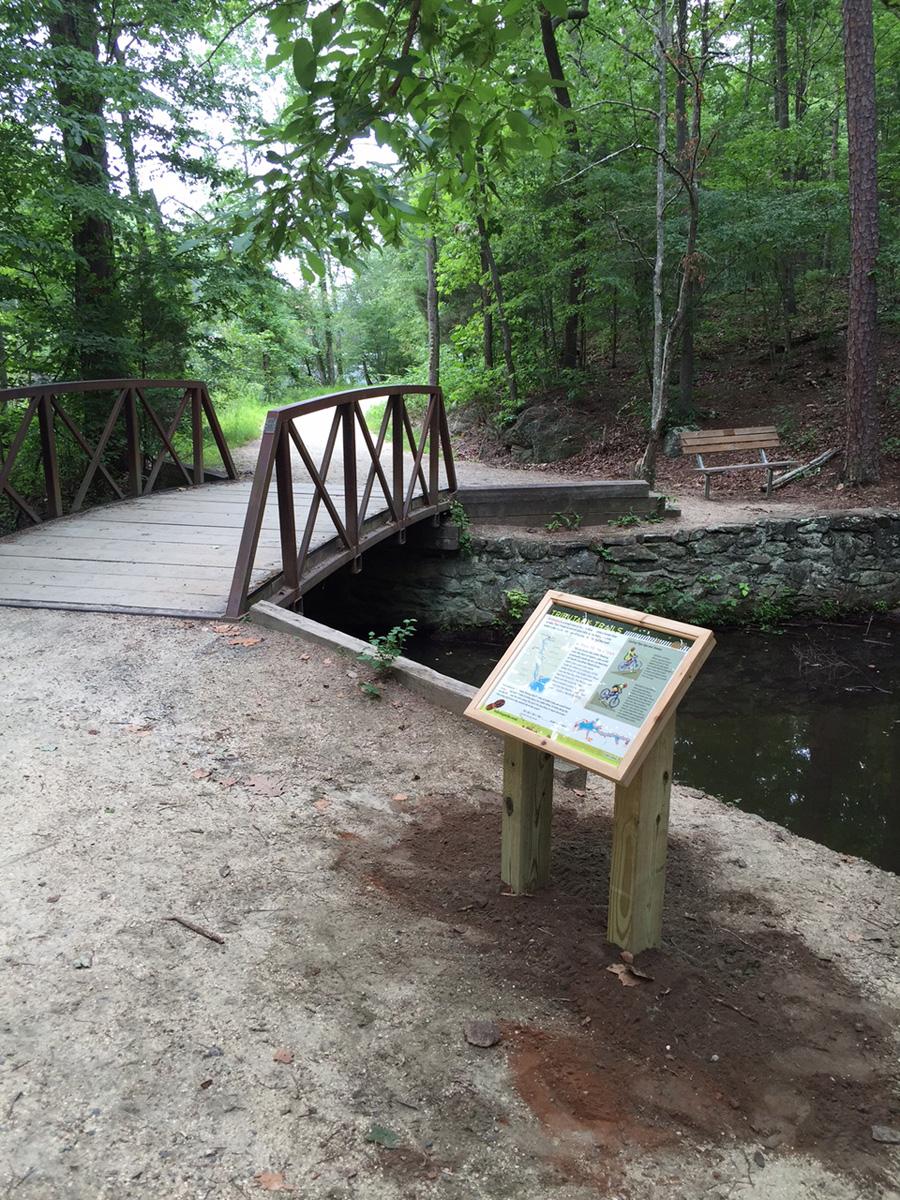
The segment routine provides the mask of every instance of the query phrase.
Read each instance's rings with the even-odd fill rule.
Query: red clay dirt
[[[685,841],[673,840],[670,849],[664,947],[639,956],[639,967],[653,978],[625,988],[607,968],[620,959],[618,950],[604,941],[610,836],[609,819],[580,805],[558,804],[554,814],[553,885],[533,897],[511,897],[497,883],[500,798],[483,792],[474,803],[440,793],[418,798],[406,834],[386,849],[377,838],[353,843],[352,854],[338,853],[338,865],[408,909],[440,919],[480,952],[481,968],[536,1003],[564,1004],[571,1017],[566,1030],[531,1023],[506,1027],[503,1041],[517,1090],[547,1130],[569,1148],[567,1170],[581,1172],[589,1148],[594,1182],[610,1167],[616,1151],[677,1144],[683,1134],[717,1143],[733,1138],[806,1151],[876,1184],[881,1178],[880,1159],[866,1151],[872,1124],[890,1124],[890,1088],[875,1062],[888,1051],[889,1033],[882,1015],[830,960],[816,958],[797,937],[777,931],[757,897],[736,890],[728,895],[728,907],[737,916],[755,919],[763,928],[751,940],[709,915],[723,900],[711,891],[702,860]]]

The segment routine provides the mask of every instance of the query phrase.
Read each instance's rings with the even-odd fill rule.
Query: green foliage
[[[359,661],[372,668],[379,678],[389,674],[397,657],[401,655],[405,642],[415,634],[416,619],[408,618],[393,627],[384,636],[370,632],[368,639],[371,650],[360,654]]]
[[[580,514],[572,512],[556,512],[552,516],[550,521],[546,524],[545,528],[550,532],[556,532],[562,530],[576,530],[582,525],[582,518]]]
[[[466,557],[471,556],[473,549],[473,542],[470,530],[470,519],[464,507],[460,501],[455,499],[450,502],[449,515],[450,521],[459,530],[459,552]]]
[[[628,513],[622,514],[618,517],[612,519],[607,523],[611,526],[622,528],[627,528],[642,524],[657,524],[662,522],[663,517],[658,513],[637,514],[630,510]]]
[[[450,402],[489,415],[501,432],[535,396],[554,404],[594,399],[614,353],[638,372],[620,391],[618,419],[646,420],[649,405],[639,369],[650,361],[655,205],[653,36],[642,9],[626,6],[585,15],[559,0],[540,6],[509,0],[348,1],[339,5],[191,6],[136,0],[124,9],[105,1],[56,0],[53,5],[8,5],[0,23],[0,386],[83,374],[198,375],[207,380],[234,441],[253,437],[264,409],[310,391],[427,377],[423,236],[437,237],[442,385]],[[701,89],[702,162],[697,250],[690,267],[696,287],[695,338],[701,354],[732,349],[738,333],[769,348],[770,368],[785,370],[792,334],[843,325],[848,261],[846,137],[840,102],[843,73],[837,0],[790,5],[789,51],[793,101],[788,129],[777,128],[772,113],[773,46],[761,7],[714,2],[691,10],[691,71],[707,37],[711,56]],[[897,147],[899,23],[889,5],[875,10],[882,227],[878,302],[887,316],[900,312],[900,154]],[[681,277],[687,220],[676,164],[671,159],[664,229],[669,255],[663,282],[664,307],[671,312]],[[564,327],[576,317],[585,342],[578,364],[561,365]],[[798,451],[812,446],[813,432],[785,414],[779,430]],[[79,12],[83,36],[78,46],[61,40],[58,17]],[[16,486],[33,495],[34,446],[27,444]],[[561,81],[547,69],[547,16],[563,62]],[[93,230],[107,257],[94,263],[79,230]],[[698,417],[697,398],[672,412],[685,421]],[[889,431],[884,452],[900,453]],[[572,107],[558,102],[564,84]]]
[[[504,612],[501,617],[501,623],[508,628],[513,628],[521,623],[530,603],[529,593],[517,588],[504,590]]]

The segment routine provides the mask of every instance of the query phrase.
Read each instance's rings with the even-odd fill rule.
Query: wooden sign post
[[[712,631],[552,590],[546,594],[466,710],[468,716],[504,734],[501,876],[514,893],[530,892],[550,882],[553,757],[565,758],[611,779],[616,786],[607,939],[632,953],[661,944],[661,935],[676,708],[714,645]]]

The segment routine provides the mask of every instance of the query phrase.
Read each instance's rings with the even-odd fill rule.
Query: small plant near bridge
[[[359,653],[358,660],[373,670],[377,679],[382,680],[390,673],[397,658],[402,652],[404,645],[415,634],[416,620],[412,618],[407,618],[384,634],[380,636],[371,631],[368,638],[370,650]],[[360,684],[360,690],[370,699],[381,699],[381,692],[376,682],[366,681]]]
[[[582,525],[582,516],[574,512],[555,512],[545,527],[550,532],[555,532],[563,530],[570,531],[576,530]]]
[[[657,524],[662,522],[663,518],[659,513],[638,514],[630,511],[612,519],[607,523],[611,526],[622,528],[626,528],[641,524]]]
[[[521,589],[513,588],[504,591],[504,610],[496,619],[495,623],[508,631],[514,630],[522,621],[530,602],[529,594]]]
[[[470,531],[470,518],[461,502],[453,499],[449,508],[449,518],[451,523],[456,526],[459,532],[459,550],[462,555],[467,556],[471,555],[473,548],[473,543]]]

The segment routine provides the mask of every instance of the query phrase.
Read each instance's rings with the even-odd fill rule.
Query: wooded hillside
[[[655,5],[519,0],[348,0],[325,7],[297,3],[204,5],[57,0],[7,8],[0,20],[0,170],[0,387],[50,378],[190,374],[205,377],[222,405],[284,402],[296,388],[352,379],[424,378],[429,370],[426,296],[432,263],[431,362],[454,405],[477,403],[502,428],[530,401],[548,397],[567,412],[592,412],[612,369],[629,368],[611,418],[636,420],[654,434],[697,419],[696,360],[745,353],[746,361],[789,362],[794,347],[822,337],[839,357],[849,336],[846,474],[851,483],[877,478],[880,454],[898,450],[892,428],[879,432],[877,412],[900,407],[896,379],[877,376],[878,332],[896,324],[900,291],[900,87],[900,12],[889,0],[825,0],[658,0]],[[652,476],[656,442],[652,437],[642,466]]]

